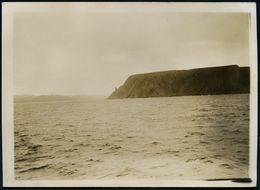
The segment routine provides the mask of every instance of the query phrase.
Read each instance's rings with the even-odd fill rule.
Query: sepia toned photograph
[[[251,187],[256,185],[257,106],[256,16],[254,3],[53,3],[3,3],[3,72],[3,147],[4,183],[8,186],[76,186],[124,186],[215,187]]]

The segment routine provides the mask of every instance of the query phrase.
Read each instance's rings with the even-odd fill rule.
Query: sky
[[[247,13],[185,13],[163,12],[139,12],[135,13],[127,12],[106,12],[92,13],[78,12],[32,12],[28,13],[18,12],[14,17],[14,94],[32,94],[37,95],[50,94],[73,95],[109,95],[115,88],[123,84],[127,77],[133,74],[169,70],[186,69],[236,64],[240,66],[249,66],[249,19]]]

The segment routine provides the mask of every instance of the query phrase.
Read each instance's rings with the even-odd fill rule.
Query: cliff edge
[[[126,80],[124,84],[117,89],[108,97],[109,99],[132,98],[162,97],[178,96],[191,95],[202,95],[225,94],[249,93],[250,87],[250,72],[249,67],[240,67],[236,65],[229,65],[231,66],[212,67],[195,69],[187,70],[177,70],[157,72],[141,74],[132,75]]]

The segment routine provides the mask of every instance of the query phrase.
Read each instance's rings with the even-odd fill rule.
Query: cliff
[[[128,78],[122,86],[117,89],[108,97],[109,99],[130,98],[162,97],[178,96],[189,95],[201,95],[226,94],[245,93],[249,93],[250,85],[250,74],[249,67],[240,67],[236,65],[229,65],[231,66],[212,67],[187,70],[176,70],[133,75]]]

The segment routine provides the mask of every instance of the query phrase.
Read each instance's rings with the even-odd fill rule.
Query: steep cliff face
[[[187,95],[198,95],[221,94],[246,93],[249,93],[250,82],[250,78],[249,67],[240,67],[236,65],[229,65],[231,66],[213,67],[196,69],[186,70],[179,70],[167,71],[133,75],[128,78],[123,85],[113,92],[109,97],[110,99],[125,98],[135,98],[158,97],[180,96]]]

